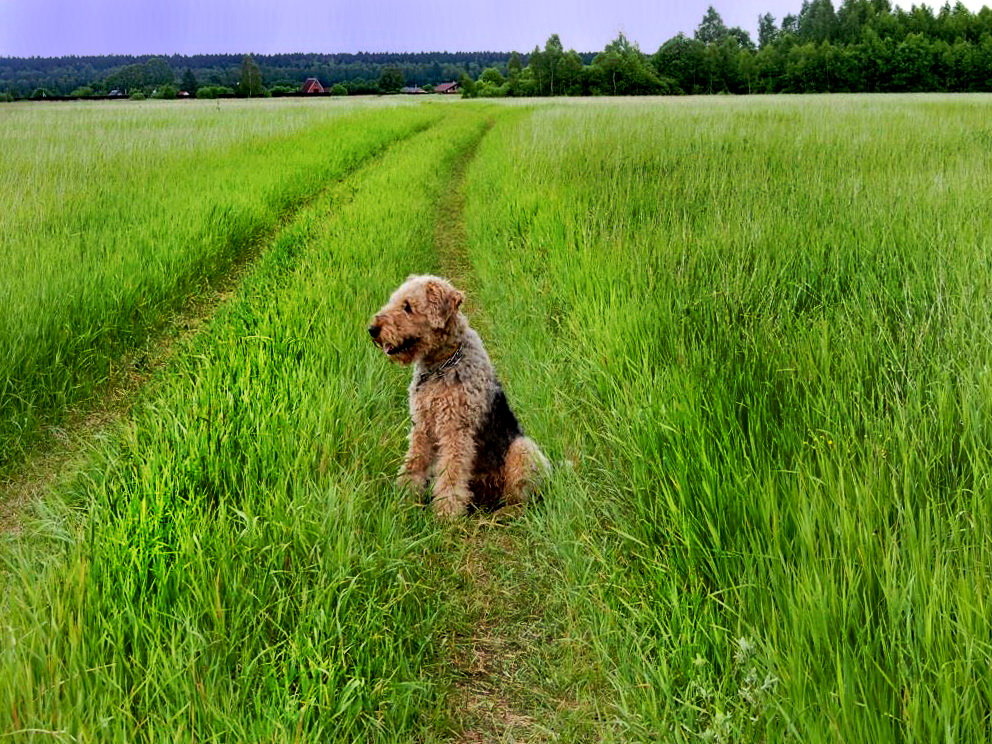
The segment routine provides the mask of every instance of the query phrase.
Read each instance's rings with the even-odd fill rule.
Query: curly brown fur
[[[432,484],[434,510],[441,517],[455,517],[464,514],[471,505],[492,507],[526,502],[550,467],[547,460],[536,444],[524,435],[508,404],[484,346],[460,310],[464,295],[443,278],[427,275],[413,275],[404,282],[372,320],[368,330],[374,341],[391,360],[415,367],[408,393],[412,423],[407,454],[399,476],[399,484],[423,492]]]

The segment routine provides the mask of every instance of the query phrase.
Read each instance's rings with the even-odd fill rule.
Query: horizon
[[[619,0],[607,6],[582,3],[529,4],[523,0],[508,0],[496,9],[495,3],[467,8],[448,0],[418,0],[385,12],[373,3],[361,6],[317,5],[311,0],[283,0],[277,5],[271,0],[212,0],[203,3],[196,0],[85,0],[65,8],[61,0],[0,0],[0,57],[24,59],[37,58],[123,56],[156,57],[210,55],[345,54],[452,54],[480,52],[529,53],[557,33],[566,49],[593,54],[622,33],[648,54],[679,33],[692,34],[710,5],[714,6],[728,26],[739,26],[755,37],[758,16],[770,12],[779,25],[785,15],[798,15],[802,0],[743,0],[723,8],[714,0],[664,1],[660,4],[642,0]],[[973,14],[989,3],[978,0],[963,3]],[[311,22],[298,23],[303,16]]]

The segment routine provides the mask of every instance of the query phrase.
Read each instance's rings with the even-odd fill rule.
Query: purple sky
[[[566,48],[598,52],[621,30],[649,53],[679,31],[692,32],[711,2],[729,25],[740,25],[755,35],[757,15],[769,11],[780,21],[785,14],[798,12],[802,0],[575,0],[568,2],[540,0],[504,0],[471,3],[452,0],[410,0],[401,3],[378,0],[0,0],[0,56],[46,56],[108,54],[231,53],[514,50],[528,51],[554,33],[559,33]],[[975,11],[984,4],[983,0],[964,0]]]

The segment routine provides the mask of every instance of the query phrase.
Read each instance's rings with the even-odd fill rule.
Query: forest
[[[461,80],[463,95],[487,97],[515,96],[863,92],[992,91],[992,11],[987,6],[974,13],[960,2],[935,9],[921,4],[905,10],[885,0],[845,0],[836,8],[831,0],[805,0],[797,14],[777,19],[768,13],[759,16],[756,39],[744,28],[727,26],[716,8],[710,7],[692,34],[679,33],[650,54],[621,34],[598,53],[567,50],[556,33],[530,52],[466,52],[240,55],[227,54],[160,57],[125,57],[0,58],[0,96],[7,99],[118,94],[170,97],[181,89],[204,98],[219,95],[283,95],[296,92],[307,77],[315,77],[338,94],[396,93],[404,85],[430,86],[448,80]]]
[[[797,15],[786,15],[780,22],[768,13],[758,17],[758,39],[739,27],[729,27],[711,5],[691,37],[681,33],[663,43],[653,54],[646,54],[621,34],[585,66],[573,51],[563,52],[559,38],[553,35],[542,50],[535,49],[518,75],[511,66],[504,80],[485,70],[474,92],[480,95],[620,95],[659,94],[987,91],[992,90],[992,11],[987,6],[975,14],[961,3],[944,5],[937,11],[923,5],[904,10],[884,0],[846,0],[836,9],[830,0],[808,0]]]
[[[194,93],[201,87],[229,88],[236,92],[241,80],[243,54],[177,55],[163,57],[110,55],[102,56],[43,58],[0,58],[0,96],[7,93],[16,97],[29,97],[39,91],[55,96],[68,96],[79,90],[84,95],[105,95],[115,89],[140,90],[147,95],[160,86],[172,85],[184,90],[191,81]],[[307,77],[317,77],[324,85],[343,84],[349,93],[379,93],[379,77],[385,69],[398,70],[404,79],[423,84],[455,80],[464,75],[478,76],[487,67],[505,68],[510,56],[508,52],[484,52],[365,53],[345,54],[300,53],[267,55],[253,55],[268,91],[298,90]]]

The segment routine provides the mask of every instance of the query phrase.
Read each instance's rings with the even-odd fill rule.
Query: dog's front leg
[[[438,449],[437,476],[434,484],[433,509],[438,516],[451,518],[464,515],[472,498],[469,483],[475,451],[474,440],[471,434],[467,432],[464,426],[447,427],[439,436]]]
[[[434,460],[435,448],[433,440],[426,426],[421,423],[415,422],[411,430],[409,438],[409,448],[397,480],[398,486],[410,489],[417,493],[422,493],[427,487],[430,466]]]

